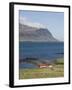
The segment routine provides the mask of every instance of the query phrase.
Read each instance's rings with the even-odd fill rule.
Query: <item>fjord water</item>
[[[20,42],[19,45],[19,53],[20,59],[29,58],[36,58],[49,59],[53,59],[59,57],[61,57],[63,55],[64,51],[64,43],[62,42],[42,42],[44,43],[40,42],[42,43],[38,42],[39,43],[35,42]]]
[[[63,57],[64,55],[64,42],[19,42],[19,60],[21,60],[27,58],[34,58],[39,59],[42,60],[40,59],[45,60],[53,60],[57,58]],[[33,67],[34,67],[34,65],[28,64],[29,63],[20,65],[20,67],[30,67],[28,66]]]

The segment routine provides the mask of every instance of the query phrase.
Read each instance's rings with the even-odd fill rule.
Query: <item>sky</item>
[[[50,32],[52,33],[53,37],[54,37],[59,40],[62,41],[64,41],[64,13],[62,12],[56,12],[42,11],[32,11],[28,10],[30,11],[26,10],[20,10],[19,12],[19,16],[22,20],[22,17],[25,22],[28,21],[34,23],[38,23],[43,25],[47,27]]]

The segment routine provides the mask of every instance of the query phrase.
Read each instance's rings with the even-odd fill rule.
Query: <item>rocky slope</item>
[[[35,41],[39,42],[37,41],[41,42],[39,41],[44,42],[57,42],[58,40],[53,37],[53,36],[47,28],[38,28],[26,25],[22,24],[19,24],[19,40],[22,41]]]

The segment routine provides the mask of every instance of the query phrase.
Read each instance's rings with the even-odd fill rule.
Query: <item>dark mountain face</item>
[[[48,42],[46,41],[51,42],[56,42],[57,41],[52,35],[49,31],[48,29],[44,28],[38,28],[32,27],[25,25],[19,24],[19,37],[20,41],[39,41]]]

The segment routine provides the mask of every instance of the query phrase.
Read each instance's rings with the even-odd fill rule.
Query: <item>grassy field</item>
[[[57,59],[54,64],[53,67],[53,69],[47,68],[41,68],[27,69],[19,69],[19,79],[26,79],[39,78],[48,78],[59,77],[63,77],[64,75],[64,60],[62,59]]]

